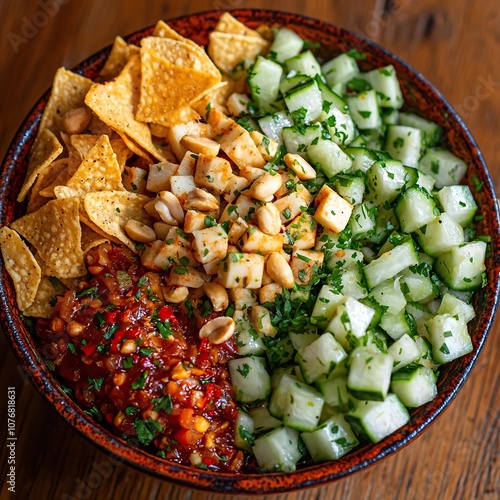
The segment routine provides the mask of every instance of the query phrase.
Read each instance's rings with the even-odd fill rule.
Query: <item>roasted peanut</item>
[[[168,302],[177,304],[183,302],[187,298],[189,294],[189,289],[185,286],[162,286],[162,293],[165,301]]]
[[[219,203],[216,197],[204,190],[200,188],[196,188],[188,193],[187,199],[184,203],[184,209],[191,209],[198,210],[204,212],[210,212],[219,209]]]
[[[287,153],[283,158],[285,163],[297,176],[301,180],[305,180],[312,179],[316,178],[316,172],[314,168],[300,155],[291,153]]]
[[[123,354],[131,354],[135,352],[137,347],[137,345],[134,340],[130,339],[127,339],[122,345],[119,351]]]
[[[90,109],[86,107],[80,107],[69,110],[65,115],[63,121],[63,125],[65,130],[70,134],[78,134],[82,132],[89,126],[92,116]]]
[[[210,157],[214,157],[218,155],[220,148],[220,144],[217,142],[209,138],[191,135],[185,135],[181,140],[181,144],[190,151],[196,153],[200,153]]]
[[[267,172],[255,180],[250,188],[250,193],[252,197],[258,200],[263,201],[269,201],[272,197],[276,191],[278,191],[282,184],[282,179],[280,175],[276,173],[274,175],[268,172]]]
[[[66,332],[72,337],[73,337],[77,336],[85,330],[85,326],[82,324],[76,321],[72,320],[66,326]]]
[[[174,225],[176,226],[183,222],[184,218],[184,212],[180,203],[176,196],[172,193],[168,191],[163,191],[159,193],[154,205],[156,210],[160,216],[162,220],[168,224]]]
[[[211,302],[214,311],[221,311],[227,309],[229,302],[228,294],[225,288],[221,285],[217,283],[213,282],[208,282],[203,285],[204,290]]]
[[[138,221],[133,219],[129,219],[125,225],[125,230],[128,236],[133,240],[138,242],[145,243],[153,241],[156,239],[156,234],[154,230],[150,227]]]
[[[288,289],[292,288],[294,285],[294,277],[293,272],[290,266],[287,262],[285,258],[279,253],[270,253],[267,260],[265,269],[268,274],[275,282]]]
[[[261,231],[269,235],[276,235],[280,233],[281,227],[281,220],[279,211],[271,202],[258,208],[255,213],[258,225]]]
[[[220,344],[227,341],[234,335],[235,329],[235,321],[230,317],[222,316],[209,321],[200,329],[199,336],[201,339],[208,338],[209,342],[215,344]]]

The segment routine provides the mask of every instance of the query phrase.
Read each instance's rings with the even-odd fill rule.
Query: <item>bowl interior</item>
[[[315,54],[325,60],[350,49],[356,49],[367,56],[358,63],[363,70],[393,63],[401,82],[407,108],[417,112],[442,126],[444,130],[443,145],[470,164],[465,182],[473,186],[482,183],[482,188],[474,193],[482,219],[477,222],[478,233],[491,236],[491,250],[487,263],[488,285],[477,293],[475,300],[476,316],[469,325],[474,347],[473,353],[456,360],[441,369],[438,384],[439,394],[435,400],[413,411],[410,423],[378,444],[370,444],[360,448],[337,461],[310,466],[293,473],[251,474],[239,475],[212,473],[175,465],[132,447],[86,416],[72,400],[68,398],[53,375],[47,368],[30,333],[21,319],[16,305],[14,288],[4,269],[0,275],[1,323],[15,351],[37,388],[69,423],[80,430],[84,436],[125,461],[150,473],[187,486],[226,493],[279,493],[323,484],[340,478],[370,465],[405,445],[433,421],[451,401],[465,381],[481,350],[491,327],[498,302],[499,246],[499,218],[497,200],[489,173],[476,144],[460,118],[436,89],[420,75],[397,57],[369,41],[340,28],[320,21],[293,14],[263,10],[235,10],[233,15],[249,26],[255,28],[263,24],[271,26],[287,26],[309,41],[320,42]],[[34,107],[13,140],[2,166],[0,186],[0,223],[4,225],[22,215],[25,207],[15,201],[24,178],[31,146],[34,140],[42,112],[48,98],[48,91]],[[183,35],[202,45],[207,45],[209,32],[213,29],[221,12],[207,12],[173,20],[168,23]],[[76,71],[90,78],[96,78],[110,50],[109,46],[76,67]],[[153,31],[152,26],[127,37],[128,42],[136,43]]]

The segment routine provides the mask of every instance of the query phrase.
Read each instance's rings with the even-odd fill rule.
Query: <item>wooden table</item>
[[[0,152],[2,156],[21,121],[35,101],[50,84],[55,70],[61,65],[71,67],[97,50],[111,43],[116,34],[125,34],[164,19],[205,10],[253,7],[269,7],[301,13],[335,23],[371,38],[397,54],[423,73],[459,111],[479,143],[496,183],[500,187],[500,65],[500,17],[497,0],[487,0],[477,3],[460,0],[369,0],[362,2],[289,0],[285,1],[201,0],[139,2],[135,0],[82,1],[74,0],[4,1],[0,2],[2,26],[1,49]],[[500,499],[499,431],[500,407],[500,325],[498,320],[479,361],[465,386],[452,405],[424,435],[395,455],[369,469],[329,486],[282,496],[264,496],[265,499],[284,498],[288,500],[365,498],[444,499]],[[1,393],[1,436],[5,436],[7,387],[15,385],[17,400],[17,499],[113,498],[118,499],[185,499],[230,498],[186,489],[152,478],[125,465],[110,466],[107,457],[63,422],[28,382],[20,376],[17,363],[2,334],[0,338]],[[2,443],[1,474],[1,498],[8,498],[6,481],[7,449]]]

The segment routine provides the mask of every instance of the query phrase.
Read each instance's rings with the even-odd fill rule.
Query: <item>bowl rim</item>
[[[500,298],[500,276],[491,284],[494,288],[493,297],[489,297],[487,321],[476,348],[470,355],[465,368],[452,387],[445,390],[438,404],[431,405],[431,410],[417,420],[416,424],[407,423],[394,439],[390,436],[379,443],[367,445],[343,457],[351,465],[339,471],[335,466],[339,461],[316,464],[290,472],[232,474],[206,471],[169,462],[130,445],[84,414],[78,405],[66,395],[43,361],[31,336],[18,329],[19,313],[11,310],[6,290],[12,288],[4,268],[0,278],[1,326],[22,366],[36,388],[71,426],[77,428],[84,437],[114,458],[154,476],[181,485],[212,492],[246,494],[281,493],[324,485],[370,466],[405,446],[431,424],[446,409],[462,387],[481,353],[493,323]],[[463,120],[443,96],[440,91],[419,72],[395,54],[363,36],[331,23],[295,13],[269,9],[228,9],[236,18],[250,16],[260,21],[259,12],[269,21],[282,25],[287,18],[292,18],[310,28],[317,29],[318,24],[327,32],[333,35],[338,32],[349,37],[360,45],[375,49],[395,62],[432,91],[443,104],[471,146],[471,155],[484,177],[486,188],[496,201],[495,190],[491,176],[482,154]],[[28,119],[47,103],[50,87],[35,104],[19,127],[9,146],[1,166],[0,189],[4,188],[14,175],[14,168],[20,155],[21,146],[28,146],[33,139],[40,121],[41,113],[32,120]],[[71,69],[82,75],[86,66],[104,60],[112,49],[109,44]],[[195,18],[216,20],[225,10],[209,10],[180,16],[167,20],[173,24]],[[492,236],[492,246],[498,249],[500,245],[500,215],[498,202],[494,204],[494,217],[492,224],[498,231]],[[145,36],[151,32],[154,25],[135,31],[123,38],[128,41]],[[5,197],[0,198],[0,224],[5,224]],[[500,265],[500,257],[497,253],[494,257],[496,270]],[[366,455],[364,459],[357,459],[358,455]]]

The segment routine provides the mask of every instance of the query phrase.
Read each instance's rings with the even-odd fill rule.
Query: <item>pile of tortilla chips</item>
[[[176,161],[167,140],[169,127],[202,119],[199,113],[211,101],[221,104],[230,92],[242,91],[245,81],[236,82],[228,75],[242,59],[251,60],[268,49],[269,43],[257,32],[250,29],[227,13],[222,15],[214,31],[210,36],[209,57],[202,47],[183,37],[162,21],[158,22],[152,35],[141,40],[141,47],[130,45],[117,36],[98,83],[63,68],[58,70],[54,79],[52,92],[41,119],[39,131],[31,153],[25,181],[17,198],[20,202],[28,200],[27,215],[0,229],[0,244],[5,267],[12,279],[16,290],[19,309],[26,315],[49,318],[52,312],[56,296],[77,285],[86,276],[85,254],[93,247],[107,241],[126,245],[134,251],[135,247],[123,228],[130,217],[147,224],[153,223],[143,206],[151,200],[147,192],[133,192],[134,183],[125,183],[123,176],[136,174],[155,162]],[[80,133],[69,133],[64,121],[68,112],[83,109],[92,118]]]

